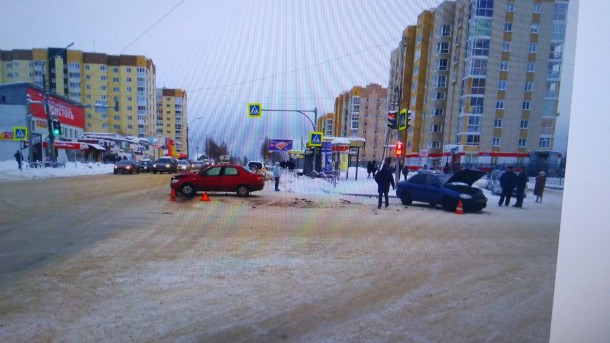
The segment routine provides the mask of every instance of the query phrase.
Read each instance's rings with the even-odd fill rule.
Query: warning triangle
[[[253,115],[259,115],[260,113],[258,106],[251,106],[250,114],[251,113]]]

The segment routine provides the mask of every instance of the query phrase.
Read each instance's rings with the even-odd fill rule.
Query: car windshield
[[[123,165],[129,165],[133,163],[131,160],[123,160],[121,161],[120,161],[116,164]]]
[[[170,163],[173,161],[170,159],[161,159],[157,160],[157,163]]]

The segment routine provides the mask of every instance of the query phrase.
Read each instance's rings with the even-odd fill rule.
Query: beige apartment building
[[[442,166],[448,162],[471,166],[495,166],[503,164],[525,164],[534,156],[543,156],[552,152],[554,140],[568,4],[568,0],[458,0],[444,2],[436,8],[422,12],[418,17],[417,25],[408,27],[403,31],[402,40],[391,58],[389,89],[400,89],[400,95],[388,94],[388,110],[393,110],[397,98],[401,109],[407,108],[415,114],[412,127],[398,135],[399,140],[406,141],[405,158],[410,166]],[[393,56],[398,50],[402,53],[401,57]]]
[[[188,147],[187,106],[187,92],[181,89],[173,89],[164,88],[156,90],[157,113],[155,119],[155,135],[159,141],[165,138],[172,138],[177,152],[187,153]]]
[[[28,82],[42,88],[47,87],[51,93],[57,94],[83,104],[85,112],[85,132],[117,134],[127,137],[137,137],[151,142],[159,137],[173,139],[179,152],[186,152],[186,93],[182,90],[157,90],[161,93],[156,96],[156,67],[152,60],[143,56],[121,55],[109,55],[101,53],[91,53],[60,48],[0,51],[0,83]],[[159,101],[163,108],[163,115],[159,116],[157,108]]]

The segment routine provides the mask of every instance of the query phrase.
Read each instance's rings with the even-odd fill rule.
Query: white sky
[[[73,50],[111,54],[145,55],[153,60],[157,68],[157,86],[186,89],[189,99],[190,149],[192,154],[203,149],[206,136],[212,136],[219,143],[225,141],[234,155],[257,159],[264,137],[294,140],[294,146],[299,149],[301,140],[306,140],[312,124],[301,115],[294,113],[266,112],[261,119],[248,119],[246,114],[247,102],[262,102],[264,109],[279,109],[318,110],[319,116],[333,111],[335,97],[354,86],[376,83],[388,86],[390,53],[397,46],[404,28],[415,23],[418,14],[439,4],[440,0],[403,0],[381,1],[359,0],[324,1],[246,0],[135,0],[77,1],[11,0],[3,3],[0,19],[2,30],[0,50],[64,47],[74,42]],[[565,151],[569,103],[562,114],[556,150]]]

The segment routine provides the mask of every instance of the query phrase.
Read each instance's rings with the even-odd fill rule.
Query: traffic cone
[[[458,204],[456,208],[455,214],[462,215],[464,215],[464,213],[462,205],[462,201],[460,200],[459,199]]]
[[[201,198],[201,201],[210,201],[209,196],[208,198],[207,192],[204,192]]]
[[[175,189],[172,188],[171,190],[170,197],[170,201],[176,201],[176,194]]]

